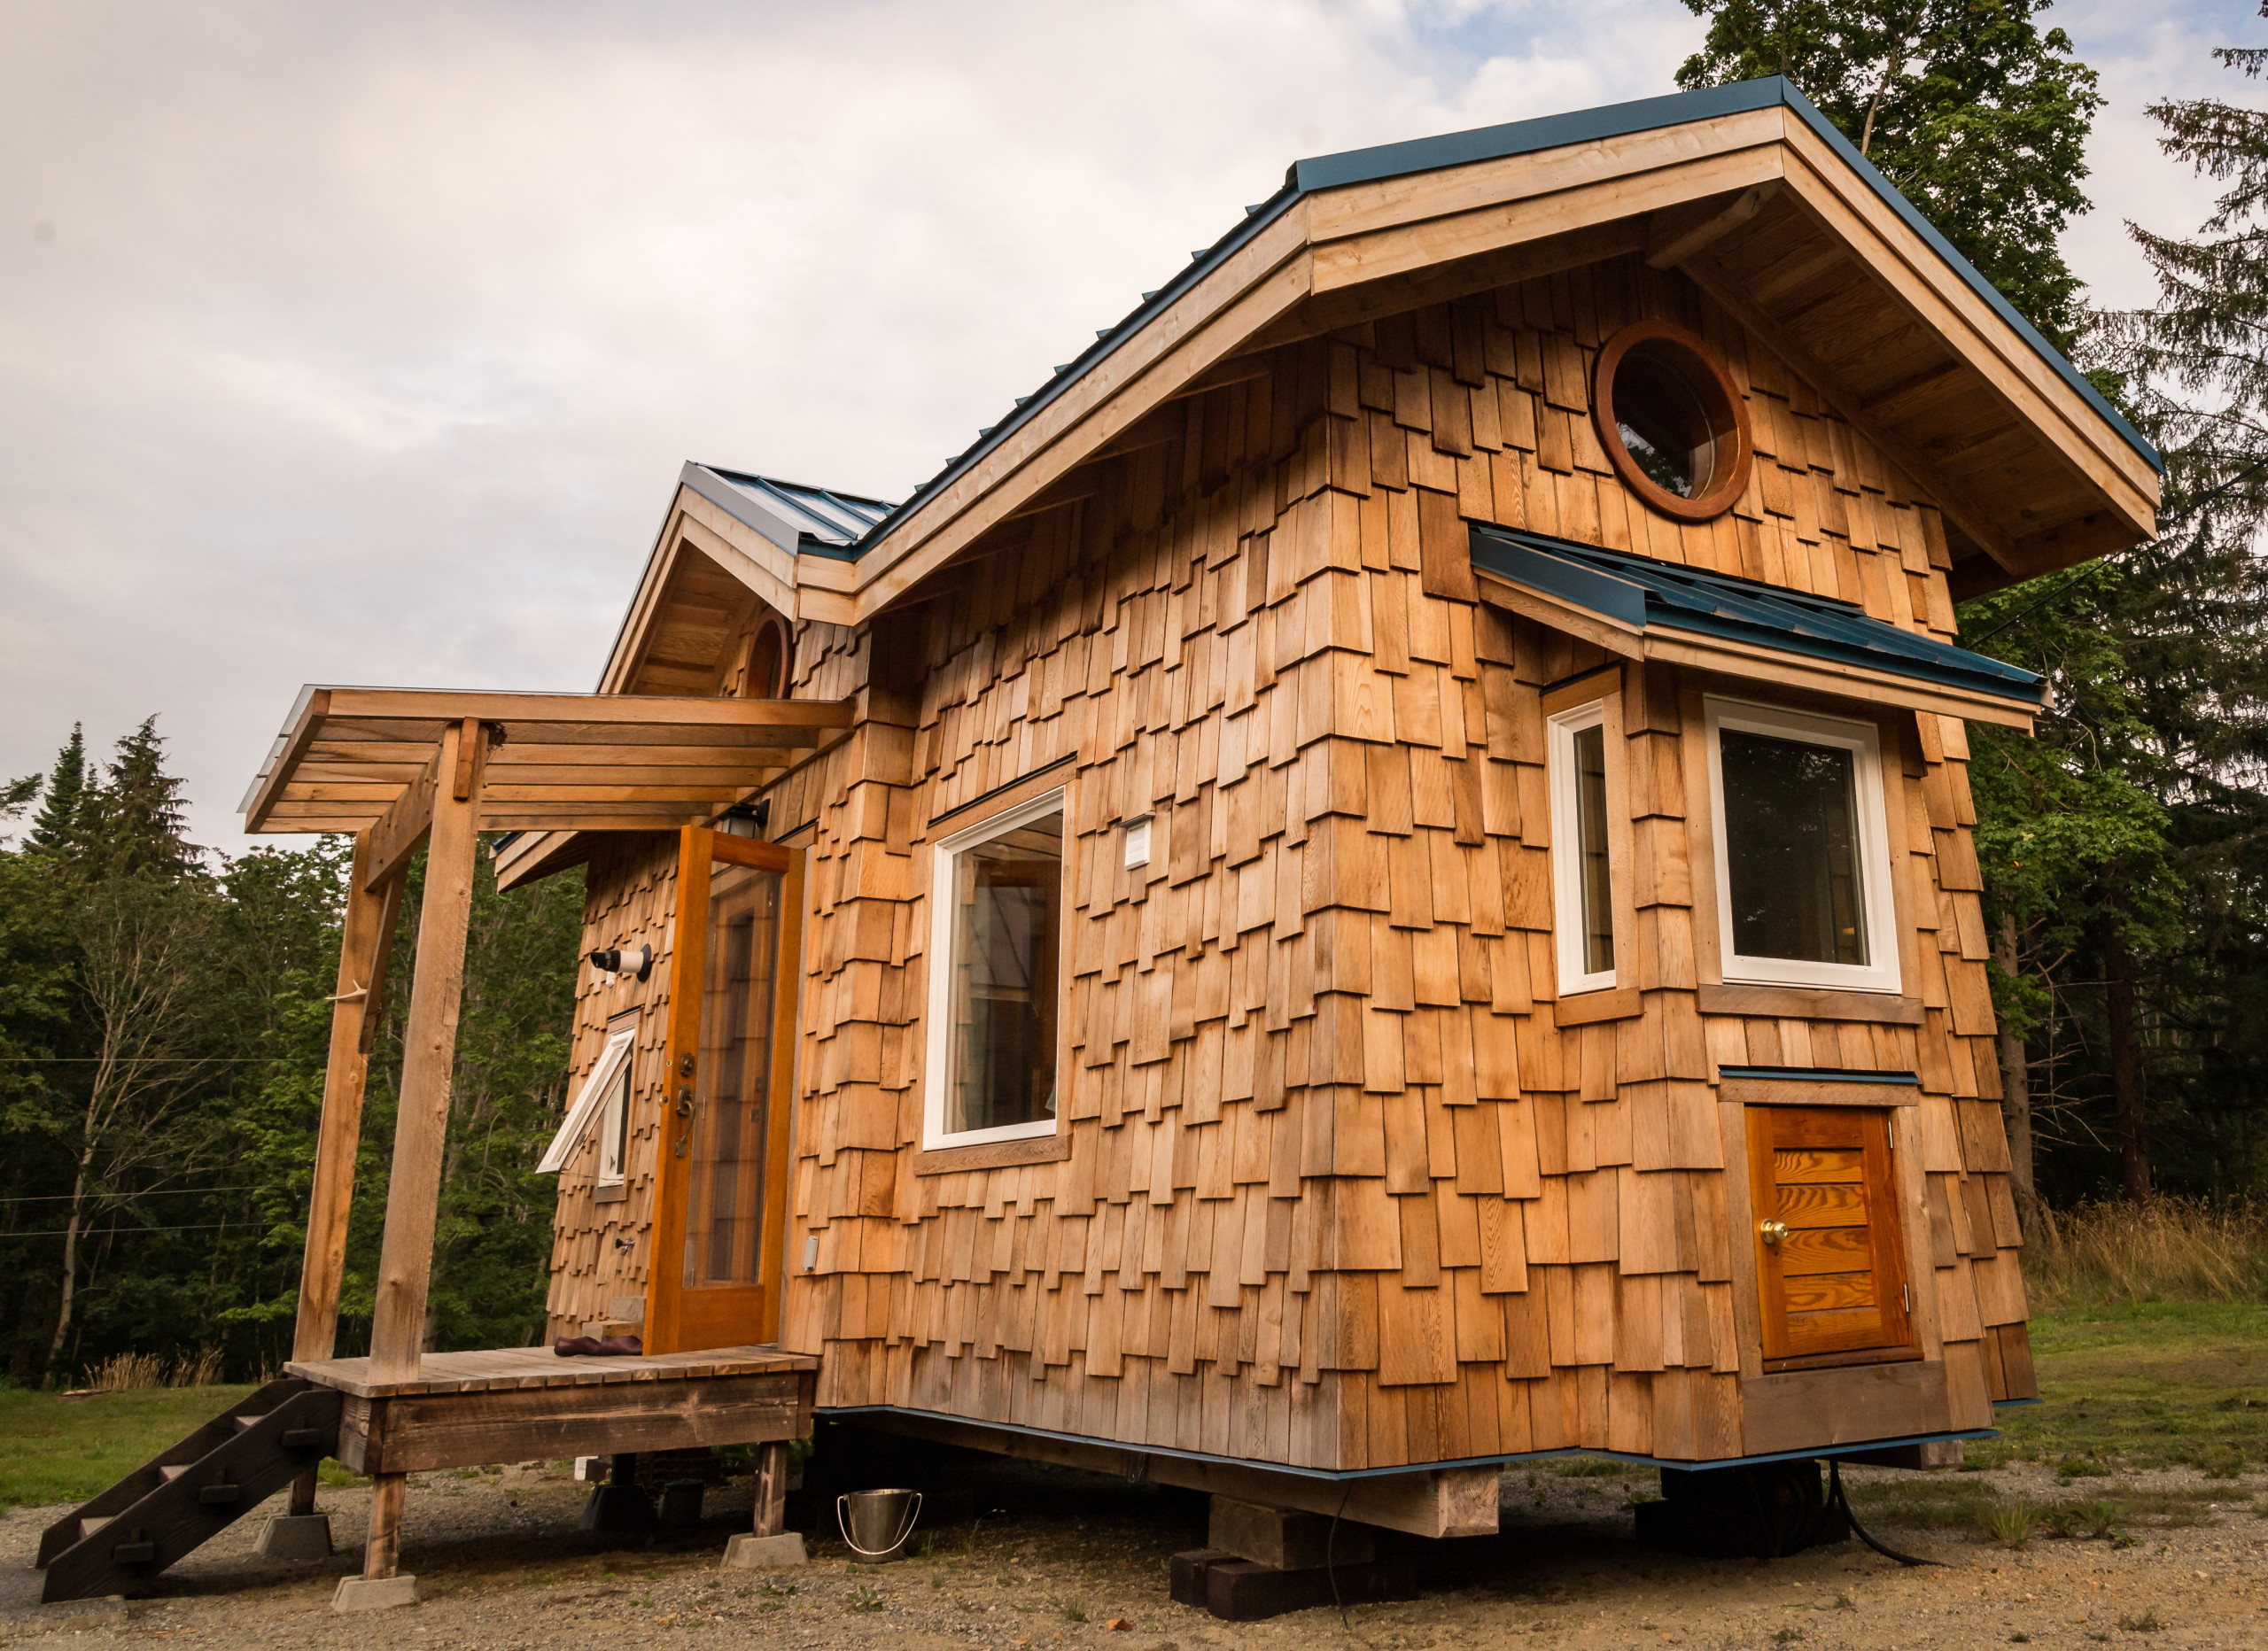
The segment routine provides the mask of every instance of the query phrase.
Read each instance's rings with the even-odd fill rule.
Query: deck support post
[[[402,885],[399,874],[370,888],[371,834],[367,828],[355,836],[347,893],[292,1354],[295,1362],[333,1357],[346,1244],[369,1053],[374,1041]],[[328,1517],[315,1513],[319,1466],[312,1465],[291,1485],[288,1514],[269,1519],[258,1542],[261,1554],[287,1558],[327,1556],[332,1550]]]
[[[446,1138],[477,847],[476,809],[486,732],[470,717],[442,732],[426,866],[398,1115],[373,1322],[370,1373],[376,1382],[414,1382],[419,1370]]]
[[[726,1569],[754,1569],[803,1564],[808,1558],[801,1533],[786,1531],[785,1501],[790,1459],[789,1443],[784,1440],[773,1440],[757,1446],[756,1463],[756,1494],[752,1533],[732,1538],[722,1564]]]
[[[343,1613],[416,1604],[419,1599],[416,1577],[399,1574],[400,1536],[407,1474],[382,1472],[376,1474],[361,1577],[342,1577],[333,1596],[332,1609]]]

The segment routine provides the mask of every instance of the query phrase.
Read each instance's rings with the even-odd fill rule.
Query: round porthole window
[[[1647,321],[1627,327],[1609,339],[1596,358],[1592,408],[1601,443],[1621,480],[1654,508],[1681,520],[1704,522],[1728,509],[1744,490],[1752,455],[1745,405],[1721,364],[1700,337],[1670,323]]]

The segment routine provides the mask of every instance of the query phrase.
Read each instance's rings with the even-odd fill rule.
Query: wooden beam
[[[1705,209],[1696,222],[1696,213],[1657,213],[1650,225],[1644,261],[1656,269],[1666,269],[1680,264],[1751,218],[1781,190],[1782,181],[1776,178],[1742,191],[1730,204],[1713,212]]]
[[[338,1460],[360,1473],[395,1473],[522,1461],[791,1439],[808,1432],[809,1373],[778,1374],[475,1391],[346,1399],[339,1427]]]
[[[448,726],[437,756],[437,771],[455,773],[468,725],[476,750],[466,797],[439,796],[433,807],[397,1122],[372,1329],[371,1371],[379,1380],[414,1380],[420,1362],[447,1121],[478,839],[475,818],[479,787],[478,748],[486,744],[484,730],[477,723]]]
[[[373,890],[366,872],[371,852],[370,833],[357,833],[349,880],[294,1338],[294,1360],[322,1360],[333,1356],[346,1244],[369,1058],[378,1021],[384,980],[404,880],[398,873]]]
[[[1137,1477],[1261,1505],[1317,1513],[1433,1538],[1494,1534],[1498,1529],[1498,1469],[1492,1467],[1425,1469],[1346,1480],[1325,1479],[1249,1464],[1188,1459],[1095,1441],[1065,1439],[1010,1431],[930,1413],[892,1410],[852,1412],[839,1419],[881,1430],[1122,1477]]]
[[[400,873],[428,836],[432,823],[444,760],[443,753],[438,749],[412,784],[363,835],[369,839],[369,852],[361,872],[364,888],[375,889]],[[451,756],[449,764],[453,771],[455,761]]]

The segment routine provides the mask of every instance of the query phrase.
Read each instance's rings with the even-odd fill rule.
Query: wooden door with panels
[[[1890,1109],[1846,1105],[1809,1106],[1773,1105],[1746,1108],[1764,1368],[1767,1372],[1921,1358],[1912,1330],[1910,1288],[1892,1159],[1893,1145]]]
[[[686,828],[680,834],[672,965],[669,1035],[645,1341],[648,1353],[679,1353],[772,1342],[779,1336],[804,876],[801,852],[704,828]]]

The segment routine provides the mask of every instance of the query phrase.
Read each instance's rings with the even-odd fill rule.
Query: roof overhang
[[[1838,696],[2024,729],[2047,705],[2047,684],[2035,674],[1868,616],[1852,604],[1511,529],[1473,526],[1470,537],[1472,568],[1481,598],[1557,630],[1576,634],[1619,657],[1662,662]]]
[[[490,738],[474,810],[479,829],[535,833],[663,830],[706,823],[844,733],[853,719],[851,702],[313,686],[302,691],[243,804],[246,833],[352,833],[412,821],[447,777],[439,773],[443,729],[469,722],[486,726]]]
[[[1945,513],[1963,596],[2124,547],[2154,531],[2158,455],[1785,81],[1776,78],[1298,163],[1282,190],[859,541],[854,561],[800,555],[792,576],[839,624],[872,616],[1013,519],[1080,494],[1074,471],[1135,437],[1138,424],[1174,399],[1252,374],[1239,357],[1415,306],[1631,252],[1683,270],[1863,432]]]

